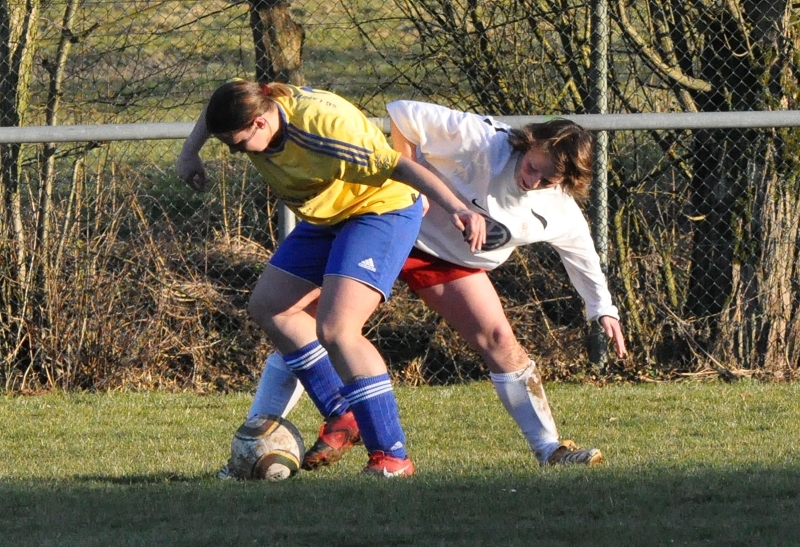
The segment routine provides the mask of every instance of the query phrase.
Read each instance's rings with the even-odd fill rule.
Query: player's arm
[[[435,105],[410,101],[396,101],[386,106],[390,116],[390,134],[392,138],[393,148],[401,153],[401,157],[392,177],[413,187],[429,198],[435,201],[446,211],[451,214],[452,223],[462,232],[469,243],[472,253],[480,250],[486,242],[486,232],[485,219],[480,215],[469,210],[446,184],[425,168],[416,163],[418,144],[421,140],[443,142],[448,147],[458,148],[459,140],[450,135],[450,130],[458,125],[451,118],[457,112]],[[425,128],[420,119],[434,118],[426,121],[431,125]],[[419,130],[425,130],[424,136]],[[403,178],[409,176],[414,179]]]
[[[471,252],[479,251],[486,242],[486,228],[485,219],[479,214],[469,210],[459,198],[437,177],[427,169],[402,155],[391,176],[392,179],[405,183],[437,202],[444,210],[450,214],[453,224],[464,233],[465,241],[469,241]]]
[[[390,118],[390,134],[392,141],[392,145],[395,150],[399,152],[405,157],[413,161],[416,161],[416,153],[417,149],[416,144],[412,143],[399,129],[394,120]]]
[[[588,226],[582,216],[577,216],[572,232],[549,242],[557,251],[572,283],[587,306],[587,314],[590,320],[597,320],[607,337],[613,340],[617,357],[622,358],[628,354],[617,308],[613,305],[611,296]]]
[[[402,156],[416,162],[417,154],[417,146],[409,140],[399,129],[393,119],[390,118],[390,134],[392,141],[392,145],[394,149],[402,154]],[[429,208],[429,202],[424,193],[419,195],[423,202],[423,215],[426,214]]]
[[[204,108],[199,117],[192,131],[184,143],[181,151],[178,157],[176,167],[178,176],[193,189],[200,192],[205,191],[207,180],[204,166],[199,154],[201,149],[211,136],[206,125],[206,109]]]

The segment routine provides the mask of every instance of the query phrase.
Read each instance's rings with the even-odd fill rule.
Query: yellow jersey
[[[280,199],[300,218],[315,224],[332,225],[354,216],[369,213],[385,213],[410,206],[418,196],[418,191],[389,177],[398,163],[401,155],[390,147],[382,131],[369,121],[360,110],[344,99],[330,92],[303,87],[289,86],[293,92],[290,97],[272,97],[278,105],[283,127],[282,141],[262,152],[248,152],[249,158]]]

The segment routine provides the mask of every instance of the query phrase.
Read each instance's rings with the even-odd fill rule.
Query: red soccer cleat
[[[328,418],[321,426],[318,438],[314,444],[306,453],[301,466],[303,470],[310,471],[333,464],[341,459],[343,455],[355,445],[361,443],[360,431],[352,411],[349,411],[341,415]]]
[[[410,458],[398,458],[388,455],[381,451],[371,452],[367,465],[362,472],[374,476],[384,478],[409,477],[415,473],[415,469]]]

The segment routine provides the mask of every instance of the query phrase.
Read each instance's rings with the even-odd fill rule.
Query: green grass
[[[226,457],[230,436],[249,406],[248,394],[200,396],[192,394],[128,393],[0,398],[0,545],[291,545],[338,546],[409,545],[417,546],[530,545],[795,545],[800,534],[800,413],[798,384],[676,384],[598,387],[559,384],[549,386],[549,396],[563,436],[603,449],[608,462],[600,468],[539,468],[487,382],[455,387],[397,388],[398,400],[418,474],[414,479],[383,482],[357,475],[366,458],[362,449],[356,449],[334,467],[279,483],[221,482],[212,477]],[[309,444],[314,438],[319,421],[306,398],[291,416]]]

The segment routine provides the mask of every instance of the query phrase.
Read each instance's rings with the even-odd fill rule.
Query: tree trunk
[[[285,0],[250,0],[250,18],[256,56],[256,80],[262,82],[280,82],[303,86],[304,80],[302,69],[302,49],[304,41],[304,32],[303,27],[293,21],[289,12],[290,2]]]
[[[55,156],[57,149],[56,143],[45,143],[42,152],[42,170],[37,219],[37,247],[40,251],[38,267],[32,278],[37,286],[43,289],[45,297],[53,288],[48,285],[54,277],[50,269],[53,265],[54,250],[51,246],[51,218],[53,214],[52,194],[55,182]],[[62,29],[55,59],[47,61],[46,66],[50,79],[47,98],[46,125],[57,125],[63,80],[71,44],[77,40],[72,30],[76,11],[80,0],[69,0],[65,9],[62,25]]]
[[[750,130],[746,131],[701,131],[695,135],[694,214],[700,220],[696,227],[688,311],[701,320],[703,337],[713,358],[726,366],[759,369],[773,377],[790,379],[797,367],[800,328],[795,316],[797,243],[800,227],[798,192],[799,163],[795,158],[798,132],[783,130]],[[717,18],[708,25],[708,36],[725,37],[708,41],[704,65],[720,79],[712,92],[698,95],[700,111],[786,109],[800,86],[791,68],[791,53],[798,45],[785,15],[786,3],[744,2],[738,17]]]
[[[28,101],[32,65],[41,6],[39,1],[30,1],[23,5],[19,4],[11,5],[7,2],[0,2],[0,126],[11,127],[21,125]],[[4,254],[14,257],[14,263],[6,266],[12,268],[13,272],[6,272],[4,285],[8,280],[14,280],[21,294],[27,278],[26,267],[26,244],[23,226],[19,182],[20,144],[0,144],[0,182],[3,194],[0,209],[0,231],[2,244],[11,246],[14,250]],[[3,298],[10,296],[6,286],[2,288]]]

